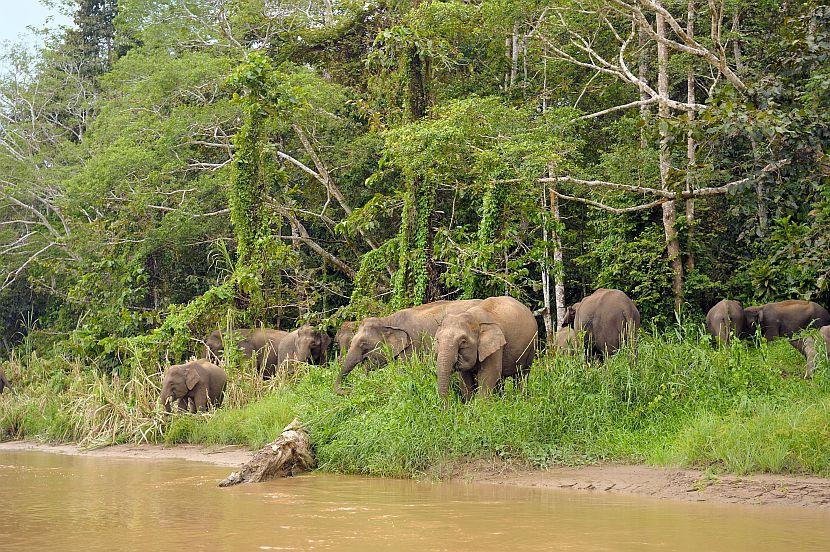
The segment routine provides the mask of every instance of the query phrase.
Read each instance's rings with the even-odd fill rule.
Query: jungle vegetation
[[[551,399],[548,442],[523,448],[520,458],[547,461],[619,457],[659,461],[660,454],[644,453],[656,434],[685,435],[690,461],[701,460],[707,441],[683,424],[712,432],[730,416],[765,415],[784,427],[801,406],[817,410],[813,422],[826,427],[829,396],[822,371],[810,382],[769,381],[769,351],[738,344],[718,353],[695,331],[707,309],[723,296],[754,304],[797,297],[830,304],[830,8],[818,0],[775,1],[717,0],[369,0],[65,0],[74,25],[46,35],[41,49],[6,44],[0,86],[0,332],[7,371],[34,393],[15,407],[2,402],[0,418],[11,433],[43,434],[56,439],[196,439],[198,421],[175,421],[172,428],[148,414],[161,366],[201,353],[203,337],[215,328],[265,326],[289,329],[306,322],[325,327],[437,299],[511,294],[540,313],[541,338],[551,335],[565,306],[601,286],[625,290],[637,303],[655,351],[641,382],[612,361],[607,382],[567,360],[544,357],[529,392],[537,398],[516,415],[536,413],[542,396]],[[273,424],[294,412],[355,424],[362,409],[382,424],[397,417],[374,404],[397,392],[427,393],[425,359],[409,383],[396,372],[373,375],[379,399],[358,390],[338,405],[320,383],[331,372],[316,367],[289,388],[241,377],[225,417],[267,412]],[[550,424],[570,408],[594,408],[594,430],[572,435]],[[396,449],[396,474],[425,468],[435,456],[415,446]],[[515,442],[541,443],[539,435],[516,441],[471,439],[463,454],[516,450]],[[324,448],[328,464],[347,471],[384,472],[331,448]],[[159,427],[93,424],[103,412],[128,421],[138,410]],[[597,440],[610,422],[627,425],[641,440]],[[221,441],[262,443],[263,432],[241,433],[238,426]],[[93,404],[107,409],[70,423],[71,411]],[[790,469],[827,472],[830,461],[814,459]],[[691,394],[670,416],[659,405]],[[771,345],[772,354],[803,363],[787,349]],[[340,446],[375,451],[356,438]],[[484,410],[515,400],[509,392]],[[38,398],[45,388],[65,398]],[[638,426],[647,411],[657,418]],[[565,434],[567,447],[551,448]]]

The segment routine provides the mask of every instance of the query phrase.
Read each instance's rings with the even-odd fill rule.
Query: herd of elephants
[[[486,396],[510,376],[521,386],[529,373],[536,349],[538,328],[533,311],[512,297],[499,296],[482,299],[438,301],[400,310],[387,316],[366,318],[360,322],[343,322],[334,339],[343,364],[334,381],[334,391],[343,395],[342,381],[357,365],[363,365],[367,371],[383,364],[390,358],[433,351],[436,356],[438,395],[447,402],[452,372],[458,372],[461,380],[460,391],[465,402],[474,395]],[[219,365],[226,341],[235,343],[244,356],[253,358],[262,377],[271,378],[279,371],[291,373],[297,363],[326,364],[332,340],[327,333],[307,324],[290,332],[269,328],[239,329],[227,334],[218,329],[206,337],[204,358],[169,367],[164,376],[160,399],[167,412],[176,401],[180,410],[199,411],[221,404],[228,375]],[[800,300],[789,300],[744,308],[739,301],[724,299],[709,309],[705,326],[716,342],[727,343],[734,338],[748,338],[760,333],[766,340],[789,338],[792,345],[808,359],[808,377],[814,368],[815,344],[812,338],[799,334],[804,330],[817,328],[830,353],[830,313],[818,303]],[[567,309],[554,341],[558,353],[571,353],[583,350],[590,355],[614,355],[627,341],[636,359],[640,314],[635,304],[624,292],[614,289],[600,289]],[[0,393],[10,384],[0,370]]]

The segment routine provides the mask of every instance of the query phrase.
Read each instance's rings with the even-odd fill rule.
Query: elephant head
[[[342,395],[346,393],[341,386],[342,379],[348,375],[357,365],[367,362],[377,365],[382,363],[385,357],[381,345],[385,343],[390,347],[393,357],[397,357],[412,344],[412,338],[405,329],[389,325],[383,320],[379,318],[367,318],[359,326],[352,340],[342,368],[335,381],[334,387],[336,392]]]
[[[576,318],[577,311],[579,307],[581,302],[579,302],[567,307],[564,317],[561,322],[561,327],[573,326]]]
[[[290,345],[293,352],[291,360],[298,362],[318,364],[325,363],[328,348],[331,341],[328,334],[322,332],[309,325],[306,325],[293,332],[293,343]]]
[[[763,306],[753,306],[744,308],[744,314],[746,322],[746,332],[750,335],[754,335],[759,327],[763,329],[764,317]]]
[[[169,368],[163,381],[161,395],[161,402],[166,412],[171,412],[171,402],[186,397],[201,381],[201,376],[193,365],[189,364],[182,365],[174,365]]]
[[[221,330],[214,330],[205,340],[205,357],[212,362],[215,362],[219,360],[223,349],[223,343]]]
[[[506,340],[500,326],[493,322],[468,312],[459,314],[447,316],[435,335],[437,356],[438,390],[439,395],[446,401],[448,393],[450,377],[454,369],[462,371],[473,370],[475,366],[506,345]]]

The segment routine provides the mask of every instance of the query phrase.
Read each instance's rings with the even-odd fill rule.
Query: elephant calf
[[[585,346],[590,348],[592,353],[604,356],[617,352],[626,338],[630,339],[636,355],[636,335],[640,325],[640,314],[634,302],[621,290],[603,288],[598,290],[578,303],[569,307],[562,322],[562,326],[573,326],[576,332],[585,332]]]
[[[733,335],[738,338],[747,337],[749,333],[747,321],[743,306],[739,301],[724,299],[719,302],[710,309],[707,314],[705,323],[708,333],[721,343],[728,344]]]
[[[208,405],[220,406],[223,399],[227,378],[225,370],[203,359],[169,367],[163,380],[160,400],[166,412],[171,412],[171,401],[178,401],[178,410],[188,410],[193,413],[207,410]]]
[[[580,347],[578,333],[571,327],[564,327],[556,332],[554,345],[555,351],[559,354],[563,354],[567,355],[579,351]]]
[[[331,339],[327,333],[320,331],[309,325],[305,325],[283,336],[278,347],[278,366],[282,369],[286,369],[289,373],[293,371],[293,367],[298,363],[308,363],[318,365],[324,365],[327,361],[328,349],[331,343]]]
[[[1,369],[0,372],[0,393],[1,395],[5,388],[7,388],[11,391],[12,391],[12,387],[9,382],[5,374]]]
[[[487,396],[505,377],[524,378],[529,371],[535,351],[535,341],[538,330],[535,318],[529,308],[511,297],[502,296],[489,298],[461,313],[447,315],[435,335],[437,356],[438,392],[443,400],[447,400],[450,376],[453,371],[460,372],[462,380],[462,395],[466,401],[475,391],[480,396]]]

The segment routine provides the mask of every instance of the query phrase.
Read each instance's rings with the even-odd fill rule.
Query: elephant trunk
[[[160,399],[165,412],[170,413],[171,411],[171,395],[170,390],[165,387],[162,390]]]
[[[356,349],[351,349],[347,355],[345,361],[341,370],[336,377],[334,387],[335,392],[340,395],[346,395],[348,392],[341,388],[342,379],[347,376],[362,359],[360,352]]]
[[[447,404],[450,378],[457,356],[458,348],[450,345],[445,345],[438,348],[437,361],[437,379],[438,393],[446,405]]]

